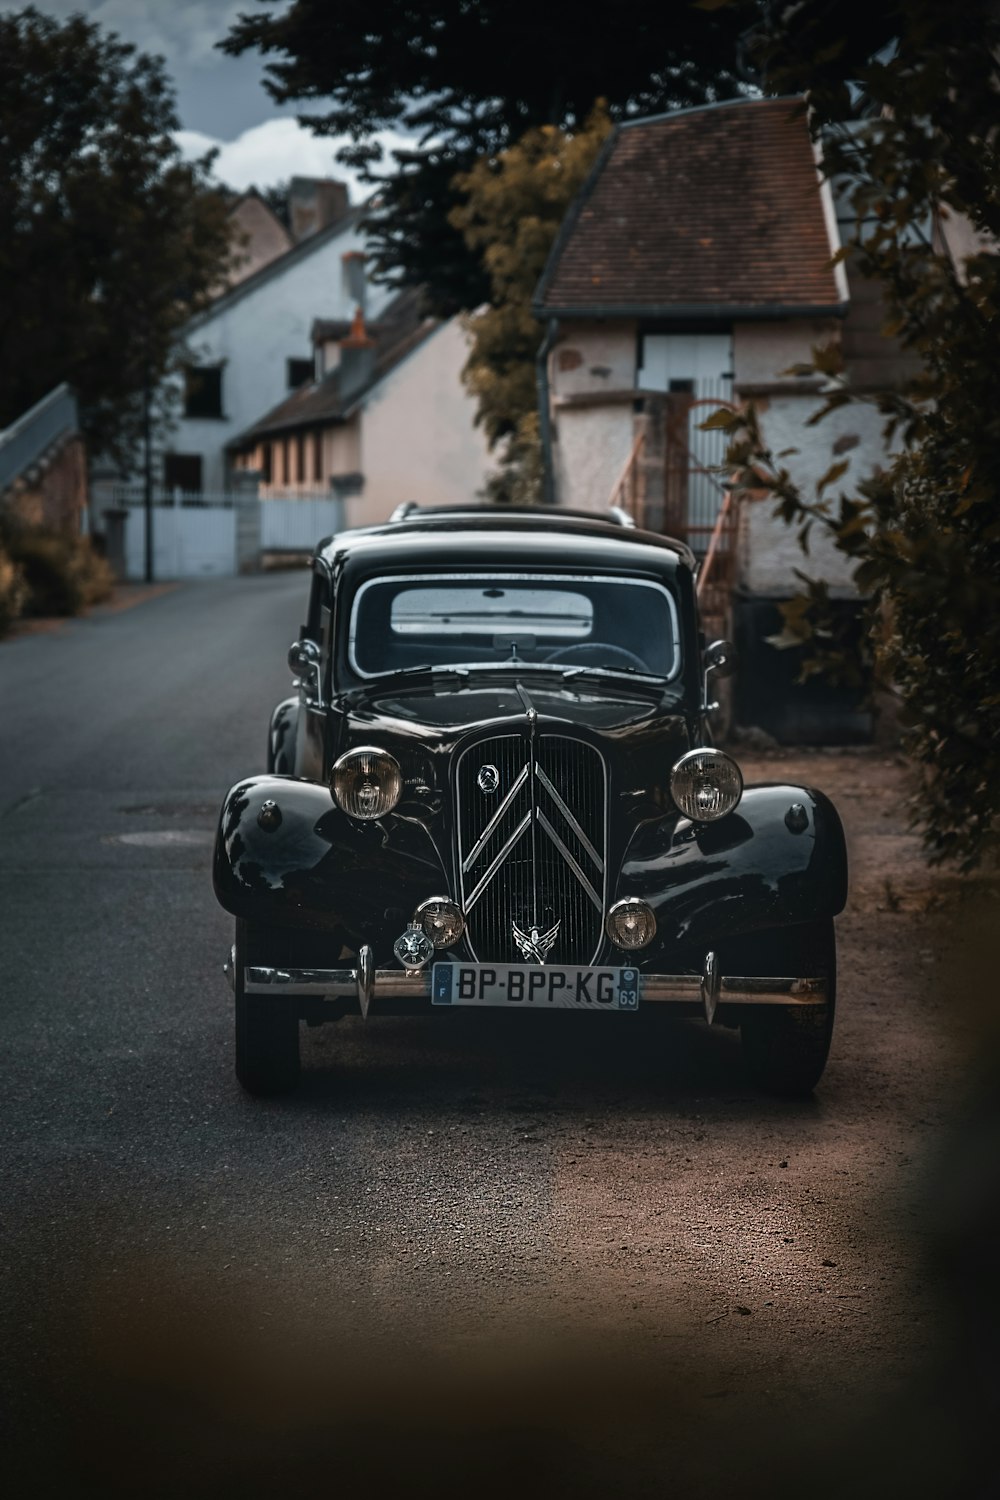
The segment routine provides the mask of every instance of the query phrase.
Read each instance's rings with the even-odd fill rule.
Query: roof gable
[[[696,317],[708,315],[767,316],[843,311],[830,259],[833,252],[813,151],[800,99],[757,99],[734,101],[631,122],[619,127],[610,139],[565,222],[536,293],[535,310],[541,315]]]
[[[375,357],[370,377],[364,384],[342,396],[338,371],[328,374],[322,380],[301,386],[227,445],[231,450],[246,447],[262,438],[345,420],[404,359],[443,326],[439,319],[423,315],[420,289],[406,289],[395,297],[365,329],[375,347]],[[342,326],[334,321],[316,319],[313,326],[314,340],[324,332]],[[352,326],[344,324],[345,332]]]
[[[307,258],[354,226],[358,221],[362,209],[356,206],[340,219],[299,241],[292,244],[290,248],[230,287],[218,297],[205,309],[190,320],[186,326],[186,334],[203,326],[220,313],[227,310],[271,279],[281,274]]]

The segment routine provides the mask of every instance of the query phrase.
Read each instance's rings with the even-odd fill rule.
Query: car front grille
[[[598,751],[581,740],[541,733],[531,742],[526,732],[483,739],[463,752],[457,765],[457,830],[461,896],[470,947],[479,962],[547,962],[555,964],[589,964],[601,948],[605,905],[607,791],[604,762]]]

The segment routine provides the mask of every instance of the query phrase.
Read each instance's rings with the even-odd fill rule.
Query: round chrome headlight
[[[448,898],[430,898],[420,904],[415,911],[413,920],[419,923],[437,950],[451,948],[461,937],[465,927],[465,919],[460,907]]]
[[[630,897],[619,900],[610,908],[606,920],[606,929],[611,940],[619,947],[628,951],[638,950],[648,945],[656,933],[656,920],[652,909],[639,898]]]
[[[402,772],[395,758],[387,752],[376,747],[365,746],[347,751],[336,760],[331,773],[331,789],[340,807],[351,817],[361,820],[372,820],[382,817],[396,807],[402,792]]]
[[[695,822],[709,822],[722,818],[736,807],[742,795],[743,779],[739,767],[729,756],[714,748],[703,748],[689,751],[677,761],[670,774],[670,789],[673,800],[683,815]]]

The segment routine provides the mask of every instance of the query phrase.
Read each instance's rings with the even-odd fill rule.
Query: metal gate
[[[234,576],[237,571],[237,507],[232,494],[204,494],[193,496],[156,489],[152,508],[153,576],[158,581]],[[124,554],[126,579],[142,580],[145,576],[146,517],[142,489],[137,486],[116,486],[113,492],[113,505],[125,511]]]

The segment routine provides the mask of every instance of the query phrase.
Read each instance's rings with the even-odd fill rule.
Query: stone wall
[[[45,526],[78,534],[87,503],[87,470],[85,449],[82,437],[75,435],[66,440],[53,452],[31,467],[8,494],[5,503],[11,513],[27,524]]]

